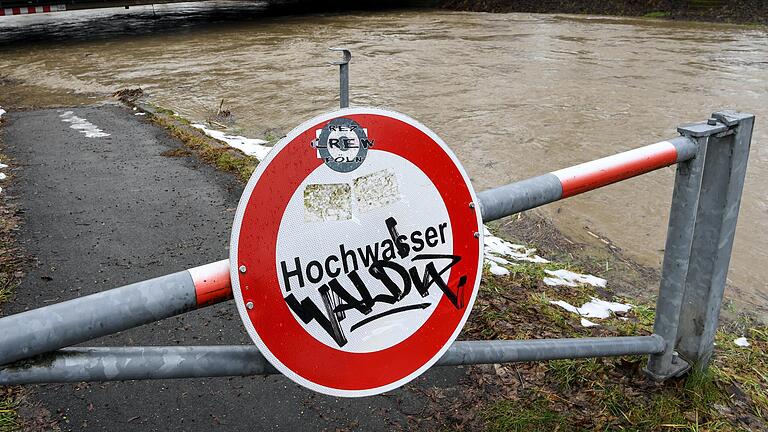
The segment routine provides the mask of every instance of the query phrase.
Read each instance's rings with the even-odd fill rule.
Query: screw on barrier
[[[248,301],[245,306],[248,310],[252,310],[254,307],[254,303],[250,301]]]
[[[474,209],[475,207],[475,206],[474,202],[470,202],[469,204],[469,208]]]
[[[334,51],[342,52],[343,56],[341,61],[328,62],[331,65],[338,65],[340,69],[340,107],[345,108],[349,107],[349,63],[352,57],[351,53],[349,50],[342,48],[329,48],[329,50]]]
[[[242,273],[246,273],[246,267],[245,265],[241,265],[239,268],[239,271]]]

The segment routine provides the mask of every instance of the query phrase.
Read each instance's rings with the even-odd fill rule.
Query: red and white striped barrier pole
[[[198,267],[71,300],[5,317],[0,320],[0,364],[8,363],[132,328],[231,299],[232,295],[229,273],[229,260],[223,260]]]
[[[63,11],[67,11],[66,5],[63,4],[59,5],[52,5],[38,6],[22,7],[4,8],[0,8],[0,16],[25,15],[29,14],[44,13],[56,12]]]
[[[687,136],[657,143],[556,171],[528,179],[478,193],[484,222],[488,222],[592,190],[667,166],[691,159],[697,154],[697,144]]]

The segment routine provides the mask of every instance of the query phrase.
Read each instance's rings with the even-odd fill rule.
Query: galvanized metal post
[[[352,57],[349,50],[342,48],[330,48],[330,50],[342,52],[343,56],[341,61],[335,61],[330,63],[330,64],[339,66],[340,76],[340,107],[345,108],[349,107],[349,63]]]
[[[663,337],[667,343],[665,351],[651,356],[646,371],[653,379],[662,380],[682,374],[693,364],[705,370],[713,353],[714,341],[730,259],[744,180],[754,120],[754,115],[727,111],[715,113],[706,123],[681,126],[678,130],[682,135],[696,141],[699,147],[696,158],[678,166],[662,273],[662,280],[657,305],[654,333]]]
[[[693,139],[698,145],[698,155],[693,159],[678,164],[673,192],[662,271],[662,278],[657,299],[654,332],[664,338],[666,346],[663,352],[651,356],[645,372],[655,380],[660,381],[686,372],[689,368],[688,363],[680,359],[675,351],[681,306],[684,292],[693,235],[693,227],[696,214],[707,145],[708,135]]]

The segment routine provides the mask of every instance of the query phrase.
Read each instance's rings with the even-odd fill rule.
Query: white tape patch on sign
[[[233,289],[238,309],[247,331],[267,359],[287,377],[311,389],[336,396],[366,396],[397,388],[421,374],[443,355],[464,325],[476,296],[482,268],[481,218],[469,179],[450,150],[431,130],[401,114],[370,108],[344,109],[312,119],[289,133],[257,167],[242,196],[233,225],[230,260]]]

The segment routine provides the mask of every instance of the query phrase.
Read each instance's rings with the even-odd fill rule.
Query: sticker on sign
[[[288,378],[315,391],[337,396],[368,396],[396,388],[419,376],[443,355],[465,324],[477,293],[482,267],[481,218],[469,178],[445,143],[425,126],[402,114],[371,108],[351,108],[325,114],[300,125],[279,142],[257,168],[246,187],[235,215],[230,248],[231,273],[236,303],[246,329],[265,357]]]

